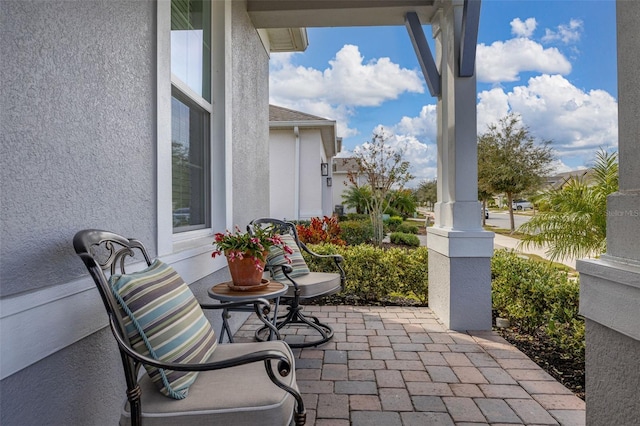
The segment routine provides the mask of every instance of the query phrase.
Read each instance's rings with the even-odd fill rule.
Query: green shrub
[[[345,241],[349,245],[357,245],[371,242],[373,238],[373,228],[370,221],[345,221],[340,223],[340,227],[341,231],[340,238]]]
[[[319,254],[339,254],[343,256],[344,260],[343,266],[346,274],[346,284],[345,293],[366,300],[386,300],[398,296],[414,298],[423,303],[427,303],[428,295],[427,249],[423,247],[413,250],[394,248],[386,250],[366,244],[342,247],[328,244],[321,245],[310,245],[309,248]],[[310,269],[314,271],[327,272],[335,271],[335,266],[331,260],[314,258],[304,254]]]
[[[399,232],[409,234],[418,234],[419,229],[417,225],[410,224],[410,223],[405,222],[399,225],[398,225],[394,232]]]
[[[418,247],[420,244],[420,240],[416,235],[407,233],[395,232],[390,235],[390,239],[391,243],[396,244],[405,245],[414,247]]]
[[[401,225],[403,221],[403,218],[399,216],[392,216],[387,220],[386,219],[385,224],[391,232],[395,232],[397,228],[397,227]]]
[[[369,215],[367,214],[349,213],[345,216],[341,216],[341,218],[346,218],[343,220],[350,221],[366,221],[370,220]]]
[[[579,285],[574,281],[570,280],[566,272],[556,269],[550,263],[526,259],[505,250],[495,251],[491,262],[492,278],[492,293],[493,307],[500,316],[506,317],[529,334],[543,332],[550,338],[568,355],[582,359],[584,355],[584,320],[578,315]]]
[[[558,284],[549,296],[551,300],[550,307],[550,317],[545,330],[548,336],[554,341],[556,345],[566,353],[574,357],[584,358],[585,344],[585,323],[583,318],[579,316],[579,281],[570,279]]]

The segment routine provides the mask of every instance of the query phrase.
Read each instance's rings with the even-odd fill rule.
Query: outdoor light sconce
[[[328,163],[321,163],[321,175],[324,176],[328,176]]]
[[[332,185],[332,179],[331,177],[327,177],[326,181],[327,183],[327,187],[331,187]]]

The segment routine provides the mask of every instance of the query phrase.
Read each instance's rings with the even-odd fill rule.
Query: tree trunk
[[[512,205],[512,198],[513,194],[509,193],[506,193],[507,197],[507,202],[509,211],[510,223],[510,232],[512,235],[515,231],[515,226],[514,215]]]

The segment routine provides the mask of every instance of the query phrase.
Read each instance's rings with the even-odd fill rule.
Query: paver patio
[[[496,333],[485,331],[463,333],[447,330],[428,308],[403,307],[333,306],[305,306],[305,312],[316,316],[336,330],[333,340],[317,348],[295,349],[297,380],[307,406],[308,426],[349,425],[375,426],[516,424],[539,425],[585,425],[585,403]],[[252,315],[235,334],[236,341],[250,340],[261,323]],[[305,339],[304,334],[289,335],[284,340]]]

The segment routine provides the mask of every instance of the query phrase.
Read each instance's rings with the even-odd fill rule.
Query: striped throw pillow
[[[288,275],[292,278],[308,274],[310,271],[292,235],[285,234],[281,236],[282,241],[290,248],[292,249],[293,253],[289,255],[286,255],[292,262],[288,263],[285,257],[284,249],[276,246],[271,246],[267,258],[267,265],[271,272],[271,276],[274,280],[286,282],[287,279],[283,272],[281,267],[275,266],[278,265],[287,264],[294,270]]]
[[[187,363],[199,363],[209,359],[217,344],[214,331],[190,289],[173,268],[156,259],[148,268],[142,271],[129,274],[111,276],[110,285],[114,296],[120,304],[121,312],[131,345],[136,351],[159,361]],[[156,368],[145,365],[147,372],[162,394],[175,399],[184,399],[187,395],[189,387],[195,380],[199,372],[182,372]]]

